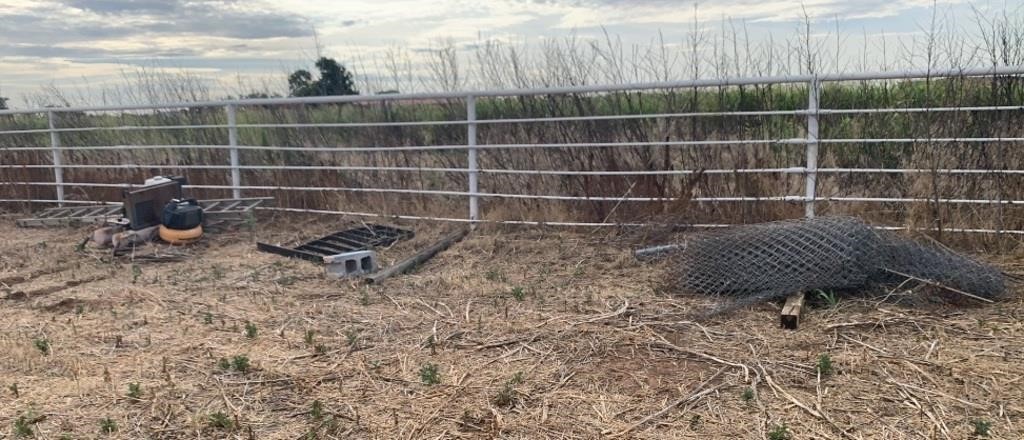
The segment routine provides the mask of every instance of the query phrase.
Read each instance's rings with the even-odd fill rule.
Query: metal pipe
[[[702,170],[652,170],[616,171],[505,169],[478,169],[480,174],[507,174],[557,176],[631,176],[714,174],[805,174],[805,167],[781,168],[706,169]],[[1024,170],[1010,169],[921,169],[853,168],[819,168],[816,174],[922,174],[1013,175],[1024,174]],[[397,167],[353,166],[253,165],[255,166],[239,166],[239,170],[320,170],[343,171],[469,173],[469,168]],[[162,164],[94,164],[70,165],[64,164],[63,169],[166,169],[229,170],[233,168],[229,165],[184,165]],[[53,165],[43,164],[19,165],[8,165],[0,164],[0,169],[52,169]]]
[[[470,196],[500,198],[572,201],[583,201],[668,202],[680,200],[673,197],[632,197],[628,198],[613,196],[575,196],[472,192],[464,191],[428,190],[385,188],[319,187],[282,186],[241,186],[219,185],[185,185],[184,188],[226,190],[230,189],[274,191],[323,191],[389,193],[449,196]],[[803,196],[766,196],[762,197],[743,196],[739,197],[693,197],[685,199],[692,202],[785,202],[802,203],[808,200]],[[819,197],[813,201],[840,202],[911,203],[937,202],[932,198],[884,198],[862,197]],[[51,182],[5,182],[5,184],[33,186],[64,186],[124,188],[136,187],[140,185],[124,184],[68,182],[58,184]],[[955,199],[946,198],[937,200],[938,203],[968,204],[1024,205],[1024,200]]]
[[[232,193],[234,198],[241,198],[241,190],[238,188],[241,184],[239,165],[238,134],[236,116],[236,105],[230,104],[226,106],[230,153],[231,181],[234,188]]]
[[[819,135],[818,116],[818,109],[820,102],[820,83],[816,78],[811,80],[808,84],[807,129],[806,161],[805,170],[806,174],[805,183],[805,218],[815,218],[815,202],[818,153],[818,139]]]
[[[78,151],[99,150],[184,149],[226,149],[280,151],[319,152],[380,152],[462,150],[469,149],[468,145],[403,146],[387,147],[296,147],[270,146],[188,145],[117,145],[115,146],[96,146],[62,147],[57,149]],[[584,143],[493,144],[479,144],[472,147],[476,150],[526,148],[603,148],[626,147],[662,147],[667,146],[714,147],[718,146],[806,144],[810,142],[805,137],[796,139],[760,139],[685,141],[596,142]],[[866,143],[879,143],[954,142],[973,143],[996,142],[1024,142],[1022,136],[1012,138],[904,138],[882,139],[817,139],[817,144]],[[0,151],[26,151],[51,150],[51,147],[4,147]]]
[[[63,183],[62,154],[59,134],[55,130],[56,128],[55,115],[53,111],[48,111],[47,114],[52,154],[51,153],[53,168],[54,180],[56,191],[56,199],[61,202],[58,206],[63,206],[63,202],[65,198]]]
[[[100,206],[107,205],[113,205],[115,206],[123,204],[119,202],[95,201],[67,200],[62,201],[58,200],[44,199],[0,199],[0,203],[23,203],[56,204],[69,204],[92,205]]]
[[[1024,66],[1006,66],[1004,67],[968,68],[941,70],[916,70],[866,73],[826,74],[815,77],[811,75],[797,75],[723,78],[623,84],[471,91],[461,92],[333,96],[286,98],[242,99],[121,106],[86,106],[46,109],[0,110],[0,115],[12,114],[41,113],[49,111],[70,112],[91,112],[210,107],[230,105],[251,106],[321,104],[352,102],[377,102],[414,100],[464,99],[469,96],[488,97],[553,95],[585,93],[597,93],[705,87],[792,83],[806,83],[816,79],[821,82],[858,81],[1004,75],[1015,75],[1024,74]]]
[[[1024,138],[1020,137],[1012,137],[1002,138],[996,137],[974,138],[929,138],[926,137],[922,138],[875,138],[853,139],[819,139],[817,143],[826,144],[841,144],[846,143],[850,144],[867,143],[933,143],[938,142],[957,143],[955,142],[968,143],[1001,142],[1024,142]]]
[[[635,227],[658,226],[678,226],[704,229],[709,228],[721,228],[740,225],[726,224],[683,224],[673,225],[646,223],[603,223],[547,221],[513,220],[478,220],[482,223],[539,226],[578,227]],[[466,223],[471,221],[464,218],[453,218],[405,215],[391,215],[372,213],[290,208],[267,207],[256,207],[257,210],[353,216],[359,216],[416,220],[422,220]],[[1010,234],[1024,236],[1024,230],[1001,230],[977,228],[943,228],[943,232],[962,233]],[[58,200],[19,199],[0,199],[0,203],[30,203],[49,204],[58,203]],[[120,203],[100,201],[67,200],[63,203],[71,204],[94,205],[119,205]],[[876,229],[893,230],[909,230],[910,228],[895,226],[875,226]],[[933,229],[917,229],[930,232]]]
[[[225,145],[117,145],[113,146],[87,146],[62,148],[66,150],[84,151],[89,150],[126,150],[149,149],[225,149],[276,151],[322,152],[389,152],[412,151],[464,150],[471,149],[469,145],[398,146],[390,147],[295,147],[273,146],[248,146],[240,145],[236,147]],[[768,140],[717,140],[695,141],[663,141],[568,143],[514,144],[478,144],[472,147],[474,149],[551,148],[600,148],[623,147],[697,146],[723,146],[753,144],[803,144],[806,140]],[[0,148],[0,150],[30,151],[49,148],[33,147],[18,147],[14,148]]]
[[[771,110],[767,111],[731,111],[709,112],[665,113],[619,115],[569,116],[563,117],[533,118],[479,119],[476,124],[503,124],[615,120],[737,116],[799,116],[807,114],[807,110]],[[441,120],[437,121],[358,122],[354,123],[265,123],[237,124],[236,128],[369,128],[378,127],[411,126],[464,125],[469,121],[459,120]],[[1024,106],[1016,105],[998,106],[932,107],[902,108],[849,109],[818,109],[818,115],[851,114],[926,113],[935,112],[1024,111]],[[53,131],[60,132],[121,131],[144,130],[207,129],[217,129],[228,128],[228,124],[197,124],[193,125],[125,126],[60,128]],[[0,130],[0,135],[50,133],[50,129]]]
[[[685,243],[661,245],[638,249],[634,251],[634,257],[638,259],[645,260],[655,259],[672,251],[685,248]]]
[[[476,98],[471,95],[466,97],[467,117],[467,144],[468,150],[467,161],[469,194],[469,219],[474,222],[480,218],[479,213],[479,187],[478,183],[479,175],[478,166],[477,133],[477,126],[475,122],[477,117],[476,102]]]

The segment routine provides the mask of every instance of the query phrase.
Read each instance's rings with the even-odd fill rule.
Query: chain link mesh
[[[931,244],[924,244],[883,231],[877,231],[854,217],[822,217],[742,226],[699,235],[688,240],[673,253],[673,267],[678,268],[676,281],[681,289],[691,292],[740,296],[752,300],[769,299],[800,291],[861,289],[871,285],[898,282],[908,279],[896,272],[931,281],[987,298],[994,298],[1004,294],[1005,284],[1003,274],[995,267]]]

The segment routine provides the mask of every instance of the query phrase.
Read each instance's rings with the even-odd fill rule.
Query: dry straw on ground
[[[74,252],[81,231],[15,229],[9,218],[0,221],[0,278],[6,284],[0,330],[1,433],[9,437],[30,432],[42,438],[280,438],[563,438],[782,438],[782,425],[791,438],[914,438],[963,439],[987,431],[989,438],[1016,439],[1024,435],[1024,387],[1020,373],[1024,364],[1024,309],[1017,286],[1007,300],[993,305],[960,304],[911,286],[812,308],[798,332],[778,329],[778,307],[769,303],[697,324],[683,317],[712,304],[711,298],[661,292],[666,267],[639,264],[605,232],[481,230],[411,274],[375,287],[323,280],[316,265],[255,252],[254,239],[295,240],[340,227],[314,219],[265,222],[256,229],[211,235],[184,262],[110,262],[103,254]],[[444,232],[436,227],[417,224],[418,238],[382,252],[386,263],[402,257]],[[1003,267],[1020,272],[1022,260],[1008,258]]]

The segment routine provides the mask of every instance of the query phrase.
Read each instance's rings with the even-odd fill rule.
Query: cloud
[[[156,48],[120,49],[109,49],[93,47],[69,47],[49,45],[21,44],[8,44],[0,43],[0,53],[13,57],[32,58],[67,58],[82,59],[120,57],[134,57],[157,58],[195,56],[201,55],[198,50],[187,48],[163,49]]]
[[[451,41],[470,66],[473,50],[483,42],[500,41],[521,47],[525,57],[548,41],[560,41],[568,35],[581,41],[605,41],[605,31],[627,48],[663,39],[668,48],[686,39],[693,28],[695,3],[701,28],[713,33],[728,18],[749,26],[754,43],[766,35],[791,35],[805,10],[819,21],[814,26],[832,31],[842,22],[843,32],[893,34],[917,30],[934,0],[702,0],[169,0],[0,0],[0,62],[3,66],[0,84],[8,94],[23,92],[51,81],[96,75],[98,71],[115,80],[111,71],[157,65],[171,69],[202,69],[203,73],[229,79],[240,74],[264,74],[283,79],[282,73],[305,65],[316,54],[312,37],[314,26],[326,54],[357,68],[361,75],[372,77],[386,61],[390,48],[402,48],[419,74],[424,56],[419,52]],[[963,12],[966,0],[939,0],[940,7],[957,4]],[[46,75],[24,74],[31,64]]]
[[[309,21],[303,16],[271,7],[261,2],[242,2],[231,0],[61,0],[57,2],[39,2],[30,8],[11,11],[0,10],[0,29],[5,29],[0,41],[53,44],[98,39],[126,39],[165,35],[196,35],[251,40],[282,38],[304,38],[312,35],[312,27]]]
[[[805,12],[812,18],[831,19],[837,15],[847,19],[891,17],[910,9],[932,7],[932,0],[806,0],[800,3],[789,0],[729,0],[709,2],[683,2],[668,0],[508,0],[512,5],[557,14],[562,17],[559,28],[593,27],[620,24],[670,24],[691,23],[696,9],[700,21],[716,21],[726,17],[761,22],[789,22],[802,20]],[[965,3],[967,0],[947,0],[940,3],[947,5]]]
[[[68,6],[79,9],[108,14],[114,13],[118,14],[129,13],[165,13],[173,11],[185,2],[177,1],[153,0],[65,0],[61,2]]]

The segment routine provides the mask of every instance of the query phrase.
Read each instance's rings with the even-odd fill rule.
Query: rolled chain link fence
[[[853,217],[821,217],[741,226],[698,235],[673,248],[667,253],[675,272],[673,283],[681,290],[699,293],[737,296],[737,305],[776,298],[800,291],[864,289],[871,286],[898,283],[914,277],[989,299],[1001,297],[1006,290],[1004,274],[995,267],[931,243],[925,244],[885,231],[878,231]]]

